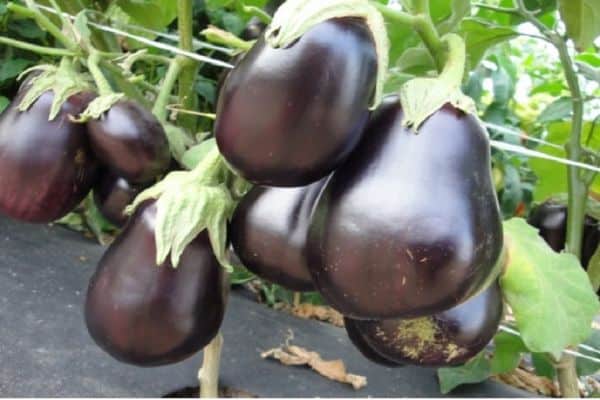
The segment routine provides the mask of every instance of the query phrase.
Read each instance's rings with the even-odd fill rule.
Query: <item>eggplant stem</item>
[[[203,361],[202,366],[198,373],[198,378],[200,386],[200,398],[219,398],[218,387],[221,352],[224,340],[222,334],[218,333],[216,337],[204,348]]]

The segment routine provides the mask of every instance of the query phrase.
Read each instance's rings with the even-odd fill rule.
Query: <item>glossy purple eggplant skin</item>
[[[143,190],[144,185],[133,185],[123,178],[115,175],[109,172],[104,171],[98,181],[93,190],[95,204],[102,215],[110,222],[116,226],[121,228],[125,225],[129,218],[124,212],[127,206],[131,204],[139,193]]]
[[[378,353],[367,343],[362,334],[358,329],[356,325],[356,321],[348,318],[344,318],[344,326],[348,336],[353,345],[357,348],[362,355],[370,361],[383,366],[390,367],[398,367],[403,366],[403,364],[397,363],[386,358]]]
[[[241,201],[236,209],[229,228],[230,239],[235,252],[244,266],[249,270],[262,278],[294,291],[315,291],[308,268],[304,251],[306,238],[312,210],[321,191],[326,182],[326,178],[307,186],[295,188],[280,188],[255,186]]]
[[[531,212],[528,218],[528,223],[538,229],[540,235],[554,251],[559,252],[565,249],[567,225],[567,209],[566,205],[550,200],[548,200],[535,207]],[[584,221],[583,235],[581,253],[581,264],[586,269],[590,260],[600,243],[600,226],[598,221],[587,214]]]
[[[354,320],[355,327],[361,337],[377,354],[394,362],[429,367],[437,367],[461,365],[482,351],[495,335],[503,315],[503,305],[501,289],[498,283],[494,282],[491,286],[469,300],[442,313],[415,319],[396,319],[375,321],[361,320]]]
[[[308,265],[315,285],[330,305],[345,315],[357,319],[408,318],[434,314],[456,306],[490,283],[503,245],[503,236],[500,213],[491,176],[489,140],[476,118],[447,105],[432,115],[420,128],[418,134],[402,126],[403,113],[397,100],[387,100],[374,115],[357,150],[333,175],[322,194],[314,211],[307,242]]]
[[[136,102],[129,100],[122,100],[113,105],[100,119],[88,121],[88,126],[92,148],[97,157],[116,174],[133,183],[146,183],[165,171],[168,167],[170,162],[169,146],[165,132],[159,121],[147,110]]]
[[[21,112],[17,108],[27,90],[22,90],[0,117],[0,213],[17,220],[34,223],[47,223],[63,217],[81,202],[89,192],[97,177],[98,171],[98,163],[90,149],[85,125],[73,123],[69,118],[82,112],[94,96],[90,93],[81,93],[70,97],[62,106],[61,110],[54,120],[48,121],[51,105],[54,98],[53,92],[43,93],[27,111]]]
[[[179,266],[175,269],[167,262],[159,266],[155,264],[156,251],[154,233],[156,207],[154,203],[146,203],[134,215],[123,232],[109,248],[101,260],[88,288],[85,309],[85,317],[88,331],[97,344],[110,355],[123,362],[140,366],[159,366],[177,362],[196,354],[215,337],[222,322],[226,304],[223,269],[218,263],[212,251],[207,234],[203,232],[188,246],[183,255]]]
[[[361,20],[344,18],[325,21],[313,27],[288,48],[271,48],[262,37],[228,76],[219,96],[215,134],[220,151],[231,166],[243,177],[256,184],[283,187],[307,185],[326,176],[342,162],[357,145],[369,116],[369,107],[376,83],[377,61],[374,43],[369,31]]]

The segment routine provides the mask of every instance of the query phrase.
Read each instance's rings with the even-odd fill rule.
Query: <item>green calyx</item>
[[[464,74],[466,54],[464,40],[456,34],[448,34],[442,39],[448,46],[447,60],[443,70],[437,78],[415,78],[404,84],[400,91],[400,100],[404,113],[403,125],[412,127],[416,131],[425,120],[447,103],[467,113],[476,115],[476,109],[474,101],[463,93],[461,89],[461,84]]]
[[[86,122],[92,119],[98,119],[106,112],[111,109],[113,105],[125,97],[124,93],[111,93],[96,97],[88,106],[84,112],[80,116],[76,121],[82,123]]]
[[[207,230],[214,253],[221,265],[229,271],[233,269],[227,253],[227,226],[239,199],[239,180],[226,165],[213,141],[196,167],[190,171],[178,171],[170,173],[161,182],[142,192],[125,211],[130,214],[141,204],[147,200],[155,199],[157,208],[155,235],[157,254],[156,265],[164,263],[169,255],[172,266],[176,268],[186,247],[203,231]],[[246,185],[242,195],[250,188]]]
[[[59,67],[48,65],[43,65],[26,70],[22,75],[34,71],[41,71],[41,73],[32,79],[30,87],[19,104],[18,109],[23,112],[29,109],[43,93],[50,91],[54,91],[54,97],[48,119],[50,122],[57,116],[64,102],[70,97],[76,94],[84,91],[88,91],[93,89],[90,76],[76,71],[71,61],[67,58],[64,58]]]
[[[310,29],[317,24],[333,18],[352,17],[364,19],[373,37],[378,60],[377,80],[374,99],[371,108],[376,108],[381,102],[383,95],[383,89],[389,62],[388,57],[390,45],[384,20],[380,13],[366,0],[288,0],[278,9],[265,33],[265,37],[268,44],[275,48],[288,46]]]

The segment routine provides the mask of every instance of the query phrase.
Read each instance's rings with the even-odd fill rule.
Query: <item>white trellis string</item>
[[[90,22],[87,23],[103,31],[130,38],[146,45],[157,48],[201,62],[225,68],[231,69],[234,67],[232,64],[222,61],[214,59],[191,52],[180,49],[174,46],[158,42],[118,29]],[[64,15],[70,18],[75,18],[69,14]],[[47,9],[46,7],[37,5],[41,8]],[[56,13],[56,10],[51,10]]]
[[[155,35],[155,36],[170,40],[174,42],[179,42],[179,37],[178,35],[161,32],[146,28],[141,26],[123,23],[122,25],[128,28]],[[225,47],[219,46],[193,38],[192,40],[194,45],[198,48],[204,48],[222,52],[230,55],[234,53],[233,50]],[[36,4],[38,8],[42,9],[51,13],[58,14],[56,10],[50,7],[39,4]],[[88,25],[101,29],[105,26],[94,22],[88,21]],[[62,15],[72,20],[76,19],[73,15],[63,12]]]
[[[502,150],[518,153],[526,156],[554,161],[563,164],[573,166],[584,169],[596,172],[600,172],[600,168],[595,166],[559,157],[554,156],[544,153],[526,148],[525,147],[494,140],[490,140],[491,146]]]
[[[565,149],[562,146],[546,141],[542,139],[530,136],[522,132],[518,131],[499,125],[492,123],[484,122],[484,125],[489,128],[493,129],[505,134],[518,137],[523,138],[529,141],[547,145],[547,146],[563,150]]]
[[[599,363],[600,365],[600,359],[568,349],[562,351],[567,354],[573,355],[577,357],[582,358]],[[503,331],[516,336],[521,336],[520,332],[517,331],[511,328],[501,324],[499,327],[499,330]],[[600,353],[599,351],[591,347],[586,345],[580,344],[578,347],[595,352]]]

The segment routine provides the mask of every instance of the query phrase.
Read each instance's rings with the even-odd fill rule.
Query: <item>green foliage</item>
[[[497,374],[507,373],[517,368],[522,358],[522,354],[528,352],[527,348],[520,337],[514,334],[501,331],[494,338],[494,344],[495,346],[493,358],[491,360],[491,369],[492,373]]]
[[[447,394],[458,386],[465,384],[482,382],[490,376],[491,372],[491,366],[490,361],[486,358],[484,353],[480,353],[464,365],[459,367],[454,367],[440,368],[437,373],[440,384],[440,390],[442,394]]]
[[[561,17],[565,24],[567,29],[567,33],[571,39],[575,42],[576,47],[581,51],[586,50],[600,34],[600,3],[596,0],[558,0]]]
[[[501,286],[506,300],[511,307],[524,343],[530,351],[551,353],[558,356],[566,346],[579,344],[591,334],[591,323],[600,308],[600,304],[596,295],[592,288],[585,272],[581,267],[578,260],[571,254],[554,252],[538,234],[536,229],[527,224],[523,219],[514,218],[504,223],[504,230],[507,238],[508,264],[500,279]],[[553,321],[553,329],[548,329],[548,321]]]
[[[597,373],[600,369],[600,362],[594,361],[581,357],[577,359],[577,372],[579,376],[589,376]],[[594,330],[592,334],[583,344],[590,347],[594,349],[600,349],[600,331]],[[579,347],[577,351],[591,358],[598,358],[598,353],[591,351],[587,348]]]
[[[157,30],[161,30],[168,26],[177,16],[177,2],[172,0],[117,0],[116,5],[127,14],[132,22],[151,29]]]
[[[566,170],[565,166],[552,161],[537,158],[530,160],[529,164],[538,177],[534,192],[534,200],[541,202],[548,198],[558,194],[567,192],[567,187]],[[571,129],[571,122],[555,122],[547,126],[547,135],[544,139],[551,144],[545,144],[540,146],[535,150],[557,157],[564,158],[566,154],[564,147],[568,140]],[[600,149],[600,137],[598,137],[596,131],[600,131],[600,127],[591,122],[586,122],[583,127],[584,137],[591,136],[590,147],[593,149]],[[590,189],[595,192],[600,192],[600,178],[596,177]]]

